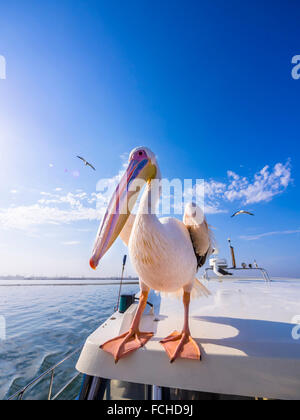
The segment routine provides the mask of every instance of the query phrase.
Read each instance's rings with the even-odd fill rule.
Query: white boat
[[[124,314],[116,312],[87,339],[76,367],[78,371],[86,375],[85,385],[81,394],[82,399],[98,399],[101,391],[101,397],[114,398],[111,387],[107,388],[110,381],[121,381],[132,384],[151,385],[153,398],[160,399],[165,391],[172,389],[245,397],[276,399],[300,399],[300,325],[296,325],[300,320],[300,280],[277,279],[272,282],[256,278],[251,279],[226,277],[222,282],[214,280],[208,281],[206,285],[212,293],[211,297],[193,301],[190,310],[190,324],[192,334],[202,350],[202,362],[179,359],[170,364],[167,356],[159,341],[175,330],[180,330],[183,317],[182,307],[178,301],[152,294],[151,299],[154,307],[144,314],[140,330],[154,331],[154,337],[142,348],[115,364],[111,355],[101,350],[99,345],[127,330],[131,322],[137,307],[136,303],[132,304]]]
[[[28,390],[40,383],[46,376],[50,376],[48,399],[60,399],[64,392],[83,376],[80,394],[75,398],[85,400],[118,399],[148,399],[152,400],[187,399],[215,399],[258,398],[300,400],[300,279],[270,279],[264,269],[261,278],[249,277],[255,271],[250,269],[243,271],[248,277],[226,276],[209,279],[208,274],[211,267],[205,271],[205,285],[213,293],[210,297],[192,301],[190,311],[190,325],[192,334],[202,350],[202,361],[177,359],[172,365],[159,341],[175,330],[181,330],[183,316],[181,302],[152,293],[149,298],[151,305],[142,317],[141,330],[154,331],[154,337],[142,348],[129,355],[115,364],[112,356],[98,348],[102,343],[127,330],[138,306],[133,300],[125,313],[115,312],[93,333],[87,339],[82,349],[76,349],[70,356],[82,351],[76,366],[77,372],[54,396],[52,391],[55,369],[70,358],[67,357],[13,395],[10,399],[22,399]],[[225,268],[233,274],[239,269]]]

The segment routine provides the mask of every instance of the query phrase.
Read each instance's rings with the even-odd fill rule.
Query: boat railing
[[[68,387],[72,385],[75,380],[82,374],[78,373],[74,376],[53,396],[53,387],[55,374],[55,370],[65,362],[69,360],[73,356],[78,353],[82,350],[82,346],[71,353],[64,358],[59,362],[50,368],[34,379],[28,384],[8,398],[8,400],[23,400],[25,393],[40,383],[41,380],[48,376],[50,377],[49,383],[48,394],[48,400],[56,400]]]
[[[257,270],[261,272],[262,274],[262,276],[266,283],[270,283],[271,281],[270,277],[268,273],[264,268],[258,267],[246,268],[233,267],[229,268],[225,268],[231,271],[252,271]],[[204,274],[203,273],[203,278],[208,281],[217,279],[215,278],[217,277],[209,278],[208,273],[210,270],[213,271],[213,269],[212,267],[208,267],[207,269],[206,267]],[[232,276],[224,276],[224,278],[231,279],[233,279]],[[220,277],[216,278],[220,280],[223,277]],[[242,278],[239,278],[239,280],[241,279],[242,281]]]

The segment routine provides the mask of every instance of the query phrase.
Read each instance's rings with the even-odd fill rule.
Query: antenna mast
[[[231,238],[228,239],[228,240],[231,252],[232,262],[232,268],[236,268],[236,262],[234,248],[231,244]]]

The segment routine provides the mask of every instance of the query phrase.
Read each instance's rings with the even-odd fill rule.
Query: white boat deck
[[[223,394],[281,399],[300,399],[300,340],[294,339],[291,332],[296,331],[295,320],[296,315],[300,323],[300,280],[277,280],[268,284],[260,280],[235,280],[231,278],[221,283],[214,281],[204,283],[212,292],[212,297],[191,301],[190,320],[191,333],[200,346],[202,353],[202,362],[178,359],[172,365],[159,341],[175,330],[181,330],[183,321],[183,306],[180,301],[162,298],[153,294],[150,299],[155,307],[155,315],[148,312],[142,317],[141,330],[154,331],[155,335],[144,347],[115,364],[112,356],[99,349],[99,345],[127,330],[137,307],[133,304],[124,315],[116,313],[93,333],[87,340],[77,365],[79,371],[88,375],[131,382]]]

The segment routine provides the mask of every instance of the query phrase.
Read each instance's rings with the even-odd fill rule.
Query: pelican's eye
[[[148,159],[148,156],[145,150],[143,149],[139,149],[141,150],[137,150],[132,154],[131,159],[135,159],[140,160]]]
[[[147,158],[147,155],[145,151],[144,150],[141,150],[137,151],[137,156],[141,158]]]

